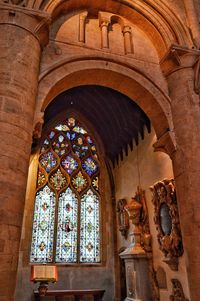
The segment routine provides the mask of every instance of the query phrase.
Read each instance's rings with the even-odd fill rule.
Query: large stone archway
[[[86,58],[78,58],[65,62],[61,62],[43,73],[40,78],[37,103],[36,116],[35,120],[37,121],[37,115],[39,116],[53,99],[62,92],[76,86],[93,84],[112,88],[124,94],[134,101],[143,109],[150,119],[154,127],[158,139],[165,134],[173,129],[170,104],[170,99],[165,92],[140,70],[118,62],[98,57],[90,58],[84,57]]]

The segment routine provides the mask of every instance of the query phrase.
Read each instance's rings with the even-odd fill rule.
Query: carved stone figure
[[[154,205],[154,220],[157,228],[158,234],[157,236],[161,251],[163,252],[165,257],[164,261],[169,265],[172,270],[178,270],[178,257],[183,254],[183,249],[181,233],[179,219],[178,209],[177,205],[175,189],[174,180],[164,180],[156,183],[154,186],[150,188],[153,194],[153,198],[152,201]]]

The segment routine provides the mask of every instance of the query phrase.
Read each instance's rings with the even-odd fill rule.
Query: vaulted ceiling
[[[146,127],[149,133],[151,128],[150,121],[147,116],[137,104],[126,96],[112,89],[106,87],[91,85],[86,86],[81,86],[73,88],[64,92],[55,98],[46,109],[45,114],[45,124],[56,117],[56,115],[69,109],[82,114],[93,126],[99,135],[104,145],[106,156],[114,163],[112,164],[118,163],[119,158],[123,159],[123,155],[128,153],[128,146],[133,150],[134,140],[138,145],[139,137],[144,138],[144,128]]]

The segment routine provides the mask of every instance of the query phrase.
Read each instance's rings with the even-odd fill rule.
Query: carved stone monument
[[[153,275],[151,275],[152,271],[151,256],[151,237],[149,229],[147,208],[146,204],[144,191],[139,188],[134,197],[131,201],[125,208],[129,214],[129,218],[133,226],[133,230],[130,234],[131,240],[130,246],[121,253],[120,256],[125,262],[126,274],[127,294],[126,301],[149,301],[158,300],[160,299],[154,296],[154,292]]]

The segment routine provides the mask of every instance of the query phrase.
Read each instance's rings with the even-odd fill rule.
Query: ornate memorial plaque
[[[157,236],[161,251],[164,253],[165,257],[164,261],[169,265],[172,270],[178,270],[178,257],[183,254],[183,249],[181,233],[180,227],[178,210],[175,189],[174,180],[168,180],[167,179],[158,182],[150,188],[153,194],[153,198],[152,201],[154,205],[154,219],[158,233]]]

